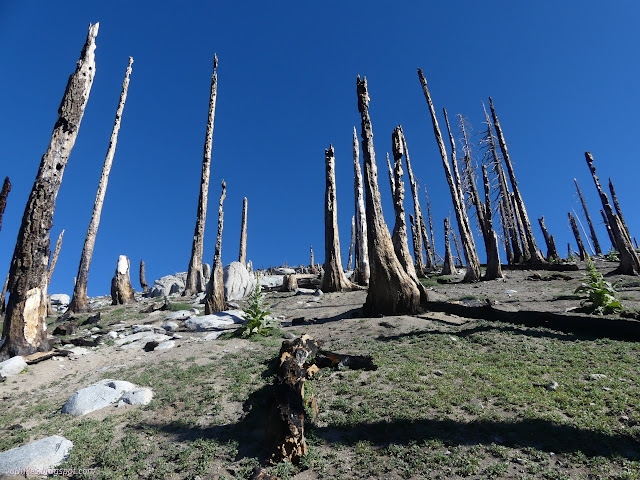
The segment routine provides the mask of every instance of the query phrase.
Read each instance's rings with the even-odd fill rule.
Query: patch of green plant
[[[580,303],[587,312],[599,315],[615,313],[623,310],[623,307],[618,298],[618,294],[613,283],[605,280],[602,274],[598,272],[593,262],[587,258],[587,263],[588,273],[586,274],[587,280],[580,285],[575,291],[575,293],[587,293],[588,297]]]
[[[190,310],[192,307],[192,305],[187,303],[181,302],[177,302],[175,303],[171,303],[169,307],[170,312],[171,311]]]
[[[240,329],[242,337],[246,338],[255,335],[266,335],[273,329],[280,325],[278,322],[270,317],[271,312],[267,310],[268,305],[265,300],[259,280],[259,275],[257,285],[249,301],[249,305],[244,311],[246,324]]]
[[[608,252],[605,256],[605,259],[608,261],[614,262],[618,262],[619,260],[618,252],[616,251],[612,248],[610,248]]]
[[[435,280],[428,278],[421,278],[419,279],[423,286],[428,287],[438,286],[438,282]]]

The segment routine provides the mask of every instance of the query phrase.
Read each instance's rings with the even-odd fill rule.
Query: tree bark
[[[393,201],[395,197],[395,191],[396,187],[395,182],[394,171],[392,166],[390,160],[389,154],[387,152],[386,157],[386,158],[388,169],[389,180],[392,199]]]
[[[352,269],[352,260],[354,252],[354,248],[356,240],[355,217],[356,216],[352,216],[351,229],[351,238],[348,259],[347,271],[351,271]]]
[[[8,287],[9,279],[9,274],[7,274],[2,290],[0,294],[0,313],[5,314],[6,310],[6,295]]]
[[[144,294],[148,293],[149,292],[149,288],[145,275],[145,263],[142,259],[140,262],[139,271],[140,284]]]
[[[2,189],[0,192],[0,232],[2,225],[2,218],[6,207],[6,203],[8,195],[11,189],[11,183],[9,177],[6,177],[4,180]]]
[[[547,246],[547,261],[555,260],[559,260],[559,256],[556,247],[555,241],[553,235],[550,235],[545,225],[544,216],[542,216],[538,221],[544,237],[545,238],[545,242]]]
[[[484,222],[486,254],[487,258],[487,265],[484,280],[492,280],[503,277],[499,255],[498,242],[497,235],[493,227],[489,180],[486,166],[482,166],[484,186],[485,198],[483,222]]]
[[[356,133],[356,129],[354,126],[353,135],[353,152],[354,174],[354,182],[356,229],[357,261],[356,270],[354,273],[354,277],[358,284],[365,286],[369,284],[370,273],[368,247],[367,232],[367,224],[364,199],[362,175],[359,160],[359,146]]]
[[[630,232],[622,214],[620,206],[611,178],[609,178],[609,187],[611,194],[616,213],[629,239],[631,239]]]
[[[526,242],[528,249],[530,260],[535,263],[542,263],[544,260],[536,244],[532,229],[523,199],[520,193],[513,167],[508,151],[506,142],[491,97],[489,99],[493,122],[498,137],[500,148],[502,152],[503,159],[507,168],[512,186],[517,209],[521,219],[525,233]],[[525,243],[523,238],[523,245]]]
[[[428,193],[425,186],[425,195],[427,208],[429,228],[430,235],[431,241],[431,250],[433,263],[434,267],[437,266],[437,261],[435,239],[431,209],[431,205],[429,200]]]
[[[184,295],[193,295],[205,291],[206,287],[202,270],[203,245],[207,208],[212,148],[212,142],[217,94],[217,75],[216,71],[218,59],[214,53],[213,70],[211,81],[209,108],[204,147],[200,189],[198,204],[197,215],[192,247],[192,251],[186,279]]]
[[[445,254],[443,267],[442,271],[442,275],[457,275],[455,264],[452,254],[450,244],[450,233],[449,218],[445,217],[444,221],[445,239]]]
[[[580,258],[581,261],[585,261],[588,256],[587,252],[582,241],[579,230],[577,226],[576,221],[571,212],[568,212],[568,216],[570,224],[572,230],[578,246]]]
[[[603,210],[599,210],[602,217],[613,249],[617,251],[617,245],[610,226],[606,215]]]
[[[221,248],[223,225],[223,203],[226,196],[226,184],[223,179],[221,186],[222,190],[219,202],[217,238],[214,255],[211,278],[208,284],[205,299],[205,314],[209,314],[224,311],[226,306],[224,288],[223,267],[221,257]]]
[[[63,237],[65,230],[62,230],[58,237],[54,251],[49,264],[47,275],[47,284],[49,285],[51,282],[52,275],[60,253]]]
[[[389,231],[384,219],[379,189],[372,128],[369,112],[369,98],[366,78],[362,80],[358,76],[357,83],[358,109],[361,116],[361,132],[364,166],[368,243],[370,266],[370,280],[367,298],[363,308],[364,314],[370,316],[380,314],[387,315],[419,312],[421,293],[416,283],[409,277],[396,256]]]
[[[128,258],[124,255],[120,255],[119,258],[115,274],[112,280],[111,287],[112,305],[126,304],[135,303],[134,291],[130,279],[130,263]]]
[[[129,57],[128,65],[122,85],[122,89],[111,135],[94,204],[92,215],[85,239],[78,270],[77,279],[72,298],[68,309],[73,312],[86,312],[90,310],[87,295],[88,276],[94,248],[109,177],[115,153],[122,116],[126,100],[132,67],[133,58]]]
[[[3,330],[5,341],[0,352],[0,357],[10,357],[16,355],[28,355],[36,352],[49,350],[45,320],[48,302],[47,289],[47,262],[50,251],[50,232],[56,199],[68,159],[75,142],[90,92],[95,72],[95,38],[100,24],[90,25],[88,35],[74,73],[70,77],[60,106],[48,149],[42,158],[38,173],[26,206],[11,264],[8,290],[10,294]]]
[[[576,178],[574,178],[574,181],[579,198],[589,227],[591,239],[593,243],[596,254],[600,255],[602,252],[592,221],[588,211],[586,203],[580,189]]]
[[[247,238],[247,217],[248,201],[246,196],[243,200],[243,205],[241,225],[241,231],[239,253],[239,261],[241,264],[246,266],[246,260]]]
[[[333,146],[331,145],[325,151],[326,180],[325,197],[325,251],[324,274],[321,289],[324,293],[331,292],[344,291],[353,288],[351,283],[346,277],[342,265],[338,227],[337,202],[335,176],[335,155]]]
[[[640,271],[640,261],[622,224],[619,218],[613,211],[606,194],[602,189],[598,178],[596,174],[596,169],[593,163],[594,159],[590,152],[585,152],[586,161],[597,189],[610,227],[620,256],[620,263],[617,269],[618,274],[633,275],[637,275]]]

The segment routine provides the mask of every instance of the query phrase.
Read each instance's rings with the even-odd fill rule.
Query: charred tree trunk
[[[485,241],[487,261],[487,265],[484,280],[492,280],[503,277],[499,255],[498,242],[497,235],[493,227],[490,191],[490,184],[486,168],[483,164],[482,168],[485,194],[484,215],[483,219],[485,232]]]
[[[145,263],[142,259],[140,262],[139,269],[139,276],[141,288],[143,289],[143,294],[145,294],[149,292],[149,288],[145,275]]]
[[[242,265],[246,266],[247,234],[247,217],[248,201],[246,196],[243,200],[243,205],[241,225],[241,231],[239,253],[239,261]]]
[[[326,180],[325,199],[325,251],[324,274],[321,289],[324,293],[348,290],[352,288],[352,283],[345,277],[341,259],[340,245],[338,227],[337,202],[335,176],[335,158],[334,149],[332,145],[325,151]]]
[[[365,286],[369,284],[370,273],[368,247],[367,232],[367,224],[363,188],[363,183],[359,160],[359,146],[356,133],[356,129],[354,126],[353,137],[353,152],[354,174],[354,190],[355,206],[357,258],[356,270],[354,273],[354,279],[360,285]]]
[[[622,214],[620,206],[611,178],[609,178],[609,187],[611,194],[616,213],[629,239],[631,238],[630,232]]]
[[[559,260],[559,256],[556,247],[555,241],[553,235],[550,235],[545,225],[544,216],[542,216],[538,221],[544,237],[545,238],[545,242],[547,246],[547,260],[551,261],[552,260]]]
[[[576,178],[574,178],[574,181],[579,198],[589,227],[591,239],[595,250],[595,253],[599,255],[602,254],[602,251],[590,216],[587,207],[586,203],[580,189]]]
[[[38,173],[26,206],[11,264],[8,290],[10,294],[3,330],[5,341],[0,352],[0,357],[9,357],[17,355],[28,355],[36,352],[49,350],[45,320],[48,302],[47,289],[47,262],[50,251],[50,240],[49,236],[57,195],[68,159],[76,139],[95,74],[95,41],[99,24],[89,26],[89,32],[75,71],[70,77],[60,106],[48,149],[42,158]]]
[[[508,151],[506,142],[491,98],[489,98],[490,106],[494,125],[498,138],[500,147],[504,161],[508,171],[514,194],[517,212],[520,216],[525,233],[525,237],[523,240],[523,247],[526,241],[531,262],[540,263],[544,262],[536,243],[524,202],[519,190],[513,167]]]
[[[585,261],[588,256],[587,252],[582,241],[579,230],[577,226],[576,221],[570,211],[568,214],[569,222],[578,246],[580,258],[581,261]]]
[[[223,179],[221,186],[222,190],[219,202],[217,239],[216,243],[211,277],[207,289],[205,299],[205,314],[209,314],[224,311],[226,306],[225,299],[224,288],[223,267],[221,257],[221,248],[223,225],[223,203],[226,196],[226,184]]]
[[[85,239],[78,270],[77,279],[72,298],[68,309],[73,312],[86,312],[90,310],[87,295],[88,276],[94,248],[109,177],[115,153],[122,116],[126,100],[132,67],[133,58],[129,57],[128,66],[126,70],[121,93],[108,148],[104,163],[100,180],[97,191],[92,215]]]
[[[444,220],[445,240],[445,254],[443,267],[442,271],[442,275],[457,275],[455,264],[452,254],[450,244],[450,234],[449,219],[447,216]]]
[[[618,250],[620,258],[620,263],[617,270],[618,274],[637,275],[640,271],[640,261],[622,224],[619,218],[613,211],[606,194],[602,189],[597,176],[595,167],[593,164],[593,157],[590,152],[585,152],[586,160],[591,173],[602,204]]]
[[[52,276],[60,252],[63,238],[65,231],[66,230],[62,230],[58,237],[54,251],[49,264],[47,275],[47,284],[50,285]]]
[[[366,78],[362,80],[358,76],[357,83],[358,109],[361,116],[361,134],[363,151],[366,198],[366,211],[370,269],[371,274],[367,298],[363,308],[365,315],[415,313],[420,309],[421,292],[415,282],[409,277],[396,256],[389,231],[384,219],[378,183],[378,179],[373,140],[373,134],[369,111],[369,100]]]
[[[606,215],[603,210],[599,210],[602,217],[613,249],[617,251],[617,245],[610,226]]]
[[[6,203],[8,195],[11,189],[11,183],[8,176],[4,180],[2,189],[0,192],[0,231],[2,226],[2,218],[6,207]]]
[[[217,94],[217,75],[216,71],[218,59],[214,53],[213,70],[211,81],[209,107],[204,148],[200,190],[198,204],[197,217],[193,239],[191,256],[186,279],[184,295],[193,295],[205,291],[206,286],[202,269],[203,243],[206,219],[211,161],[212,142]]]
[[[135,303],[134,291],[130,279],[130,263],[128,258],[120,254],[115,274],[112,280],[111,287],[112,305]]]

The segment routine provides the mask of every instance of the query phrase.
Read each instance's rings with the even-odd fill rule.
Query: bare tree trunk
[[[246,196],[243,200],[243,205],[241,225],[241,231],[239,253],[239,263],[246,266],[246,260],[247,238],[247,217],[248,201]]]
[[[9,279],[9,273],[8,273],[5,279],[5,280],[2,291],[0,294],[0,313],[5,314],[6,310],[6,295],[8,287]]]
[[[130,279],[130,263],[128,258],[124,255],[120,255],[118,261],[117,268],[111,284],[112,305],[135,303],[134,291]]]
[[[574,178],[574,181],[579,198],[589,227],[591,239],[593,243],[596,254],[600,255],[602,252],[591,218],[588,211],[586,203],[580,189],[576,178]]]
[[[371,274],[367,298],[363,308],[365,315],[415,313],[420,309],[421,292],[415,282],[409,277],[396,256],[389,231],[384,219],[379,189],[374,147],[372,126],[368,110],[369,106],[369,99],[366,78],[361,81],[359,76],[357,82],[358,108],[361,115],[361,134],[363,151],[366,198],[366,209],[370,270]]]
[[[484,280],[492,280],[503,277],[499,255],[497,235],[493,227],[489,180],[486,168],[483,164],[482,168],[485,194],[484,215],[483,219],[485,234],[485,241],[487,261],[487,265]]]
[[[149,288],[145,275],[145,263],[142,259],[140,262],[139,271],[140,284],[144,294],[148,293],[149,292]]]
[[[500,194],[499,199],[499,207],[501,222],[503,238],[503,242],[505,249],[508,264],[514,264],[514,255],[511,246],[511,240],[509,232],[508,221],[506,217],[504,203],[504,199]]]
[[[559,256],[556,247],[555,241],[553,235],[550,235],[545,225],[544,216],[542,216],[538,221],[544,237],[545,238],[545,242],[547,246],[547,260],[551,261],[552,260],[559,260]]]
[[[462,247],[460,243],[460,239],[458,235],[457,235],[452,231],[458,262],[459,267],[463,267],[462,255],[461,253]]]
[[[348,290],[352,288],[352,283],[345,277],[341,259],[340,245],[338,228],[337,203],[335,176],[335,158],[334,149],[331,144],[325,151],[326,178],[325,201],[325,251],[324,274],[321,289],[324,293]]]
[[[391,164],[389,155],[387,152],[386,157],[386,158],[388,169],[389,180],[392,198],[393,200],[395,197],[395,191],[396,187],[395,183],[394,172],[393,168]]]
[[[97,191],[92,215],[85,239],[78,270],[77,279],[69,309],[73,312],[86,312],[90,310],[87,295],[88,276],[100,220],[110,172],[114,158],[122,116],[126,100],[132,67],[133,58],[129,57],[128,66],[126,70],[109,144],[103,167],[99,185]]]
[[[355,222],[355,216],[352,216],[351,229],[351,239],[349,251],[348,260],[347,271],[351,271],[352,269],[352,260],[354,252],[354,248],[356,239]]]
[[[204,279],[202,268],[203,244],[207,209],[209,184],[211,160],[212,142],[217,94],[217,75],[216,71],[218,59],[214,53],[213,70],[211,81],[209,107],[204,148],[200,190],[198,203],[197,216],[193,240],[191,256],[186,279],[184,295],[193,295],[202,292],[207,288]]]
[[[66,230],[62,230],[58,237],[54,251],[49,264],[47,275],[47,284],[50,285],[52,276],[60,252],[63,238],[65,231]]]
[[[9,177],[5,177],[3,184],[2,190],[0,192],[0,231],[2,226],[2,218],[6,207],[6,203],[8,195],[11,189],[11,183]]]
[[[70,77],[60,106],[48,149],[42,158],[38,173],[26,206],[11,264],[8,290],[10,294],[3,330],[5,341],[0,352],[0,357],[9,357],[17,355],[28,355],[36,352],[49,350],[45,320],[48,302],[47,289],[47,262],[50,251],[50,240],[49,236],[57,195],[68,159],[76,139],[95,74],[95,41],[99,24],[89,26],[89,32],[75,71]]]
[[[422,237],[424,239],[425,257],[426,259],[425,266],[427,270],[431,270],[435,267],[433,259],[434,257],[432,250],[429,240],[429,236],[425,224],[424,218],[421,214],[418,220],[419,225],[415,228],[420,228]]]
[[[580,260],[583,261],[589,256],[585,248],[581,238],[579,230],[576,223],[575,219],[571,213],[572,212],[568,212],[568,216],[571,227],[579,250]]]
[[[443,267],[442,271],[442,275],[457,275],[456,269],[451,250],[449,237],[450,235],[449,218],[445,217],[444,221],[445,241],[445,254]]]
[[[597,176],[595,167],[593,164],[593,157],[590,152],[585,152],[585,157],[603,206],[603,209],[606,214],[620,257],[620,263],[617,270],[618,274],[635,275],[640,272],[640,261],[622,224],[619,218],[613,211],[606,194],[602,189]]]
[[[429,200],[428,193],[425,186],[425,195],[427,207],[429,227],[431,242],[431,247],[432,257],[434,268],[437,264],[436,248],[434,231],[431,210],[431,205]]]
[[[361,285],[365,286],[369,284],[370,271],[369,262],[367,231],[367,224],[365,208],[362,177],[359,160],[359,146],[356,133],[356,129],[354,126],[353,137],[354,186],[355,209],[356,225],[357,265],[354,279]]]
[[[223,203],[226,196],[226,184],[223,179],[221,186],[222,190],[219,202],[217,239],[216,243],[211,277],[207,289],[205,299],[205,314],[209,314],[224,311],[226,306],[225,299],[224,288],[223,267],[221,257],[221,248],[223,225]]]
[[[511,206],[514,212],[515,220],[515,229],[520,239],[523,249],[523,253],[525,263],[530,260],[530,253],[527,247],[526,233],[519,208],[515,198],[515,195],[512,191],[510,194],[510,200]]]
[[[609,178],[609,187],[611,194],[616,213],[629,239],[631,239],[630,232],[622,214],[620,206],[611,178]]]
[[[283,276],[283,283],[279,290],[281,292],[294,292],[298,291],[298,287],[297,278],[295,274],[288,274]]]
[[[606,215],[603,210],[600,210],[601,215],[611,242],[612,248],[617,251],[617,245],[610,226]]]
[[[314,247],[310,246],[310,272],[314,274],[317,273],[317,272],[314,260],[314,255],[313,248]]]

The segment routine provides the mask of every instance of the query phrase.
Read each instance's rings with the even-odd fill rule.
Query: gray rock
[[[295,339],[296,337],[296,335],[290,332],[286,332],[283,334],[283,338],[286,339]]]
[[[599,374],[596,373],[588,375],[588,379],[594,381],[596,381],[602,379],[607,378],[607,376],[603,374]]]
[[[550,391],[554,391],[558,389],[559,385],[557,382],[553,381],[552,381],[545,385],[545,388]]]
[[[135,333],[144,332],[152,332],[154,329],[153,325],[140,325],[136,324],[132,326],[132,330],[135,335]]]
[[[169,321],[176,321],[185,320],[195,315],[192,311],[185,310],[181,310],[172,313],[168,315],[168,316],[164,318]]]
[[[159,344],[155,347],[154,351],[162,350],[166,350],[175,347],[175,341],[171,340],[167,340]]]
[[[249,274],[245,266],[239,262],[233,262],[223,268],[223,279],[225,295],[225,299],[228,301],[239,300],[246,298],[252,294],[257,283],[255,278]]]
[[[161,342],[170,339],[170,337],[166,335],[153,333],[149,332],[140,332],[130,335],[128,335],[123,338],[116,340],[115,343],[118,346],[125,346],[128,344],[137,343],[141,343],[140,348],[142,348],[146,342],[155,341]]]
[[[73,393],[62,408],[62,413],[78,416],[84,415],[93,411],[99,410],[117,402],[123,393],[114,387],[104,384],[97,383]]]
[[[259,279],[261,287],[266,288],[273,288],[277,287],[282,286],[283,282],[283,276],[279,275],[260,275]]]
[[[114,339],[118,338],[118,333],[115,331],[110,331],[105,335],[108,337],[112,339]]]
[[[201,304],[205,303],[206,292],[202,292],[197,294],[192,302],[194,304]]]
[[[152,401],[153,395],[153,391],[149,388],[142,387],[140,388],[136,388],[127,392],[122,395],[122,401],[127,404],[132,405],[146,405]]]
[[[15,356],[0,363],[0,377],[6,377],[16,375],[22,372],[27,366],[26,362],[22,356]]]
[[[225,329],[239,323],[243,323],[243,318],[244,312],[237,310],[231,310],[229,311],[216,313],[199,317],[194,317],[185,321],[185,326],[191,330],[200,331]]]
[[[177,293],[181,293],[185,290],[186,272],[181,272],[174,275],[165,276],[159,279],[155,280],[154,284],[149,293],[149,297],[168,296]]]
[[[69,295],[65,294],[53,294],[50,296],[51,304],[54,305],[59,305],[68,306],[71,300]]]
[[[217,339],[225,332],[223,331],[216,331],[208,333],[200,340],[207,341],[212,341]]]
[[[313,295],[315,294],[315,290],[306,288],[298,288],[296,295]]]
[[[167,321],[163,323],[162,328],[168,332],[174,332],[178,330],[179,326],[176,322],[171,321]]]
[[[314,296],[318,297],[322,297],[324,294],[321,289],[317,289],[316,291],[315,289]]]
[[[57,435],[54,435],[25,445],[8,450],[4,452],[0,453],[0,474],[19,474],[19,470],[31,469],[40,471],[55,467],[61,464],[68,455],[73,447],[73,443],[65,438]]]

